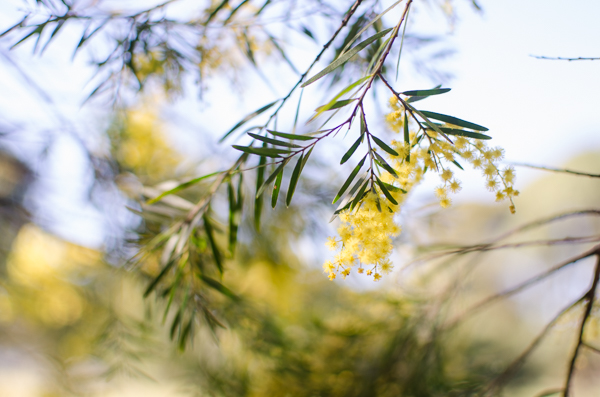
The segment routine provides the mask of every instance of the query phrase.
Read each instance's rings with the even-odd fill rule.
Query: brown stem
[[[593,281],[588,291],[584,296],[584,298],[587,302],[584,313],[582,317],[578,335],[578,341],[571,358],[566,380],[564,390],[564,397],[570,397],[570,390],[575,369],[576,362],[580,349],[584,343],[583,339],[584,335],[585,326],[591,314],[595,298],[598,282],[600,278],[600,248],[596,251],[597,261],[595,268]]]

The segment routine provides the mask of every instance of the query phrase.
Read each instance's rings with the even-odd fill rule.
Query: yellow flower
[[[338,243],[335,238],[331,237],[328,237],[326,244],[326,245],[331,251],[336,250],[338,247]]]

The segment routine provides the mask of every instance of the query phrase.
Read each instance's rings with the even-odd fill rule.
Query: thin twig
[[[583,341],[582,346],[583,346],[587,348],[596,353],[600,354],[600,349],[593,346],[588,343],[584,342]]]
[[[537,347],[556,323],[561,317],[585,299],[585,295],[563,309],[546,325],[542,331],[522,353],[522,354],[515,359],[508,367],[487,386],[480,395],[489,395],[494,390],[500,387],[511,379],[520,368],[528,357]]]
[[[573,352],[568,371],[564,389],[564,397],[569,397],[573,376],[574,374],[576,361],[581,347],[584,343],[583,339],[584,335],[585,326],[590,317],[594,303],[598,282],[600,278],[600,248],[598,248],[596,252],[597,260],[592,283],[589,289],[584,296],[584,298],[587,302],[584,313],[581,319],[580,329],[579,330],[577,344]]]
[[[530,168],[537,169],[554,172],[565,173],[582,176],[585,176],[595,178],[600,178],[600,174],[595,174],[564,169],[555,168],[551,167],[539,166],[523,163],[508,163],[511,165]]]
[[[444,329],[448,330],[452,328],[469,316],[480,310],[486,306],[499,300],[513,295],[524,290],[528,287],[537,283],[545,279],[556,272],[568,266],[581,260],[597,254],[598,250],[600,250],[600,246],[596,246],[596,247],[577,256],[569,259],[553,267],[542,273],[527,280],[512,288],[497,294],[491,296],[476,304],[467,310],[461,315],[450,322]]]
[[[552,60],[565,60],[571,62],[569,61],[589,60],[593,61],[594,60],[600,60],[600,57],[578,57],[574,58],[560,57],[549,57],[543,56],[529,55],[532,57],[537,59]]]

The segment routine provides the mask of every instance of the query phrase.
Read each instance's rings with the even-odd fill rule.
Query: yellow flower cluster
[[[392,204],[382,192],[371,191],[353,211],[347,210],[339,214],[342,224],[338,229],[339,238],[328,237],[327,245],[332,250],[340,250],[333,261],[328,261],[322,266],[332,281],[338,273],[345,277],[349,275],[353,266],[358,266],[358,274],[365,273],[376,281],[381,278],[381,273],[388,273],[392,268],[390,257],[393,247],[391,238],[400,234],[400,226],[394,222],[394,216],[399,210],[409,191],[423,179],[423,175],[429,170],[437,172],[443,183],[436,187],[434,193],[438,197],[441,207],[446,208],[451,205],[450,193],[456,194],[462,189],[461,182],[455,178],[452,168],[461,168],[455,157],[463,158],[484,173],[487,188],[496,194],[496,201],[510,200],[510,212],[515,213],[515,208],[512,198],[518,195],[518,191],[513,188],[515,173],[511,166],[501,170],[498,163],[503,158],[504,152],[502,148],[488,148],[482,140],[460,136],[452,136],[452,143],[433,130],[420,128],[418,132],[410,132],[408,142],[392,140],[391,146],[399,155],[391,157],[389,163],[396,171],[397,177],[385,171],[379,177],[388,186],[388,190],[398,205]],[[386,116],[386,120],[391,129],[397,133],[403,131],[405,109],[394,96],[390,101],[392,111]],[[462,129],[460,127],[447,124],[443,127]]]
[[[400,233],[400,228],[394,221],[394,209],[386,207],[382,198],[371,192],[365,198],[356,211],[352,212],[344,212],[340,214],[342,224],[338,229],[339,239],[330,237],[326,243],[332,251],[341,248],[334,261],[327,261],[323,266],[325,272],[329,274],[329,279],[334,279],[338,273],[344,277],[349,276],[352,266],[358,266],[357,273],[365,273],[369,276],[373,276],[376,281],[381,278],[381,273],[388,273],[392,268],[389,258],[393,248],[391,238]],[[369,264],[373,266],[365,268]]]

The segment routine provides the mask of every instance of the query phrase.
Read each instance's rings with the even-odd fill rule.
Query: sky
[[[520,162],[557,167],[579,153],[600,148],[600,61],[578,61],[572,62],[535,59],[531,55],[574,57],[598,57],[600,1],[571,0],[566,7],[565,2],[556,0],[502,1],[480,0],[484,13],[475,12],[466,1],[456,1],[458,19],[452,30],[440,12],[431,12],[425,7],[412,14],[408,30],[439,33],[457,51],[442,64],[456,76],[445,85],[453,89],[450,93],[423,101],[422,108],[452,115],[489,127],[494,144],[506,149],[506,162]],[[37,131],[20,135],[9,145],[19,150],[24,157],[33,156],[39,151],[47,137],[43,132],[58,124],[60,132],[50,134],[57,143],[49,154],[54,157],[51,167],[40,171],[43,176],[41,183],[47,193],[42,201],[36,203],[55,232],[73,241],[90,246],[100,246],[107,229],[93,207],[86,203],[87,170],[82,167],[83,155],[73,142],[70,128],[84,141],[93,142],[106,110],[95,104],[81,106],[94,71],[80,55],[72,61],[71,56],[76,40],[75,30],[65,30],[44,56],[30,57],[31,45],[27,44],[13,51],[12,56],[22,70],[52,97],[52,103],[41,101],[34,89],[26,84],[16,68],[0,56],[0,116],[14,125]],[[259,106],[285,94],[296,78],[283,64],[267,66],[266,75],[278,74],[277,85],[267,88],[256,75],[248,72],[249,85],[242,94],[252,93],[250,102],[241,100],[242,95],[223,82],[217,81],[206,94],[204,102],[199,102],[194,95],[189,95],[165,110],[173,119],[173,142],[183,151],[198,159],[206,151],[197,144],[198,133],[214,133],[214,141],[236,121]],[[483,187],[478,172],[466,172],[463,177],[464,189],[457,201],[494,200]],[[429,88],[433,82],[411,74],[410,68],[402,68],[397,85],[406,89]],[[297,39],[290,44],[297,50],[291,55],[301,65],[314,56],[317,47],[308,40]],[[0,29],[9,26],[17,20],[15,10],[20,1],[10,0],[0,3]],[[528,184],[541,176],[540,171],[518,168],[518,184]],[[427,196],[438,180],[432,180],[425,184],[423,195]],[[305,114],[315,107],[308,103]],[[24,148],[24,141],[31,143],[30,149]],[[0,54],[8,52],[4,43]],[[327,65],[322,62],[315,70]]]

